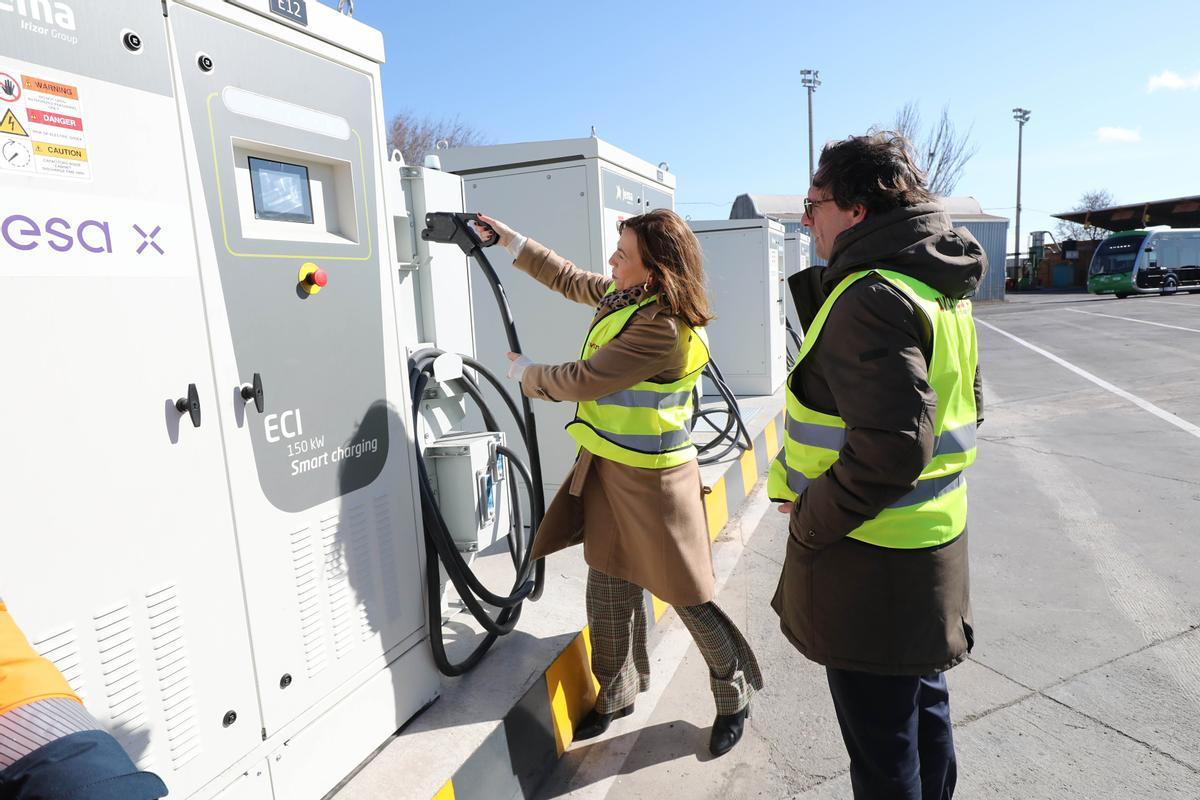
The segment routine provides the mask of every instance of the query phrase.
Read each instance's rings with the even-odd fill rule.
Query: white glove
[[[530,358],[524,355],[518,355],[516,359],[510,360],[506,377],[520,381],[526,368],[534,363]]]

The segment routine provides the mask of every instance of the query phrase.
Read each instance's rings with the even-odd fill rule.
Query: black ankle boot
[[[574,733],[573,739],[577,741],[590,739],[605,733],[613,720],[625,717],[631,714],[634,709],[633,703],[612,713],[600,713],[593,708],[581,721]]]
[[[709,748],[712,755],[718,757],[728,752],[739,742],[744,732],[745,722],[750,714],[749,704],[740,711],[732,714],[717,716],[712,727]]]

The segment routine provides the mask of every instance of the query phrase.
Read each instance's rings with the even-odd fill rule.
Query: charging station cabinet
[[[584,270],[606,275],[612,272],[607,262],[618,242],[617,222],[655,208],[674,209],[675,176],[600,139],[588,138],[438,150],[443,169],[462,176],[467,209],[494,217],[552,249]],[[494,247],[487,253],[503,283],[528,356],[538,363],[561,363],[577,360],[595,308],[571,302],[555,294],[512,267],[512,260],[502,248]],[[576,445],[562,430],[575,414],[574,403],[537,403],[536,408],[545,497],[548,504],[575,459]],[[506,334],[489,285],[480,274],[471,274],[471,290],[477,358],[489,369],[503,377],[508,367]],[[505,422],[509,442],[521,441],[514,423]],[[489,386],[484,389],[490,401],[497,399]]]
[[[317,800],[439,693],[440,681],[426,641],[424,563],[405,352],[417,335],[397,325],[397,221],[407,215],[389,191],[379,67],[384,47],[380,33],[319,3],[281,5],[271,0],[107,0],[72,4],[74,29],[60,38],[21,28],[22,14],[0,14],[0,52],[21,93],[8,104],[25,133],[0,132],[13,157],[0,162],[0,190],[12,200],[0,242],[0,272],[11,289],[0,296],[0,333],[11,343],[4,365],[13,385],[37,389],[0,393],[0,414],[12,423],[0,475],[8,493],[5,546],[5,599],[39,651],[59,665],[88,707],[143,767],[160,774],[174,797],[196,800]]]
[[[688,221],[702,248],[710,296],[716,318],[707,328],[712,353],[734,395],[772,395],[782,384],[786,375],[784,252],[784,229],[780,223],[769,219],[740,219],[736,220]]]

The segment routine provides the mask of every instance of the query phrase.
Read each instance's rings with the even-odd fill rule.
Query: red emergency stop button
[[[307,262],[300,269],[298,277],[299,286],[301,290],[311,295],[318,293],[328,282],[328,276],[327,272],[311,262]]]

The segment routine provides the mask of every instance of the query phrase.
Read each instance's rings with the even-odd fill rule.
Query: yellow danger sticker
[[[22,136],[28,136],[26,131],[11,109],[7,109],[0,123],[0,132]]]
[[[37,156],[57,158],[84,162],[88,161],[87,152],[85,148],[75,146],[40,142],[33,142],[34,152]]]

